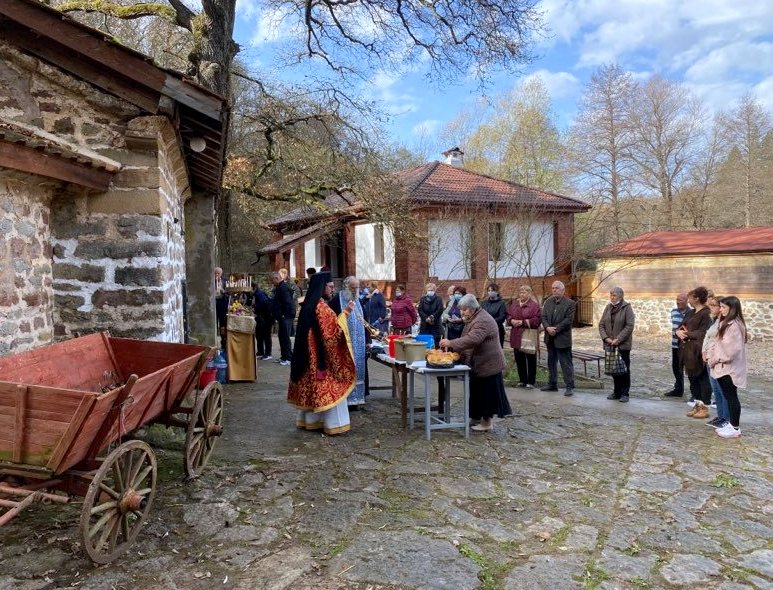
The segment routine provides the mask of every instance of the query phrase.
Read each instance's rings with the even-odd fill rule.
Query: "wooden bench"
[[[600,364],[601,360],[604,360],[604,355],[598,353],[572,350],[572,357],[582,361],[584,365],[584,374],[587,378],[587,362],[597,362],[597,377],[601,378],[602,374]]]

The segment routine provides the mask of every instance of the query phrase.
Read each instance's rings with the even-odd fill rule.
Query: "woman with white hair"
[[[606,306],[599,323],[599,330],[602,341],[606,346],[616,346],[626,368],[625,373],[612,376],[614,385],[613,392],[606,398],[610,400],[617,400],[624,403],[629,401],[630,387],[630,352],[632,348],[632,338],[635,322],[635,315],[629,303],[624,300],[624,290],[619,287],[613,287],[609,293],[610,303]]]
[[[461,353],[465,363],[471,367],[470,394],[470,418],[481,421],[471,429],[478,432],[492,431],[494,414],[502,418],[512,413],[505,391],[502,373],[505,367],[505,360],[502,348],[499,342],[499,330],[496,322],[491,315],[481,309],[475,295],[467,294],[461,298],[458,304],[464,325],[462,335],[458,338],[450,340],[445,338],[440,341],[440,347]]]

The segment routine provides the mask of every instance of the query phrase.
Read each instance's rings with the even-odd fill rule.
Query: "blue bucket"
[[[414,337],[416,341],[424,342],[426,348],[431,349],[434,347],[434,337],[430,334],[419,334]]]

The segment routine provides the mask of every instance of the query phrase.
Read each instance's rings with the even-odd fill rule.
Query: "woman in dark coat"
[[[493,317],[498,326],[500,346],[503,346],[505,331],[504,325],[507,315],[507,308],[505,303],[499,293],[499,286],[495,283],[490,283],[488,287],[487,298],[481,301],[481,307]]]
[[[691,393],[695,400],[695,406],[688,412],[688,416],[704,419],[708,417],[708,407],[711,397],[711,390],[707,367],[703,359],[702,348],[704,337],[712,322],[709,309],[706,304],[708,299],[708,290],[702,286],[694,289],[688,293],[688,302],[692,308],[687,311],[681,324],[675,333],[680,342],[680,353],[690,384]]]
[[[610,302],[604,310],[599,325],[599,332],[603,343],[608,346],[616,346],[626,367],[626,373],[619,375],[613,375],[614,390],[606,399],[628,402],[630,389],[630,354],[632,347],[632,337],[635,321],[635,315],[629,303],[624,300],[624,290],[619,287],[613,287],[610,291],[609,296]]]
[[[428,283],[426,287],[425,295],[420,298],[417,311],[420,319],[420,325],[419,334],[431,334],[434,338],[434,344],[437,349],[442,333],[442,328],[441,317],[444,310],[443,301],[436,293],[436,287],[434,283]]]

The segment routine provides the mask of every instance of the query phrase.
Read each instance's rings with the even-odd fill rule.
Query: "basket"
[[[242,315],[228,314],[226,323],[227,331],[253,334],[255,331],[255,320],[253,316],[247,315]]]

